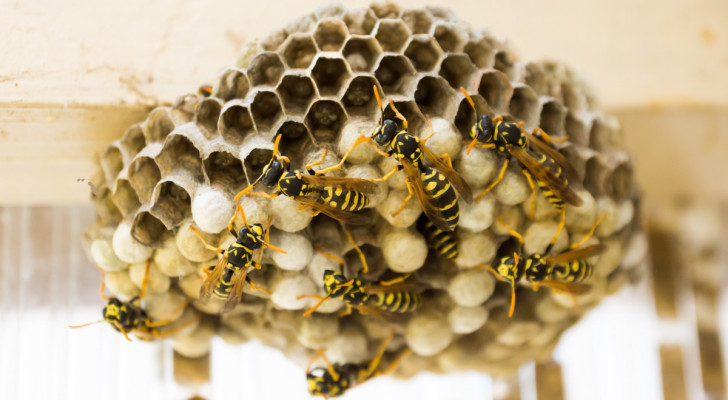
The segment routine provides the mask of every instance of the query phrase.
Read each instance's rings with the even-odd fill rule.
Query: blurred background
[[[99,319],[102,305],[97,292],[99,275],[81,249],[79,237],[95,216],[88,202],[94,157],[131,124],[143,120],[150,109],[213,81],[222,67],[233,64],[240,46],[325,3],[282,0],[272,7],[266,2],[130,1],[104,5],[96,1],[80,0],[72,7],[52,1],[20,2],[0,1],[0,223],[0,399],[60,398],[185,399],[196,393],[211,398],[306,398],[304,372],[275,352],[252,343],[236,348],[215,340],[211,358],[190,361],[175,355],[169,344],[128,343],[105,324],[73,331],[65,326]],[[594,87],[604,110],[620,119],[626,140],[637,159],[637,176],[644,190],[643,211],[648,234],[640,245],[650,244],[651,265],[641,282],[608,299],[565,335],[551,363],[524,365],[517,377],[494,380],[474,373],[440,377],[421,375],[410,383],[381,378],[354,391],[346,398],[493,399],[726,399],[725,356],[728,352],[728,283],[726,277],[728,234],[728,117],[728,3],[722,0],[668,1],[645,0],[510,2],[451,0],[447,2],[399,1],[400,6],[445,5],[474,27],[487,27],[496,35],[508,39],[523,60],[556,59],[582,72]],[[368,5],[368,1],[345,1],[348,7]]]

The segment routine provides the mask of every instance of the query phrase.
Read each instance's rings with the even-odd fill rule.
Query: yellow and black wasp
[[[209,245],[194,226],[189,226],[203,243],[205,247],[221,254],[219,261],[208,273],[200,289],[200,302],[207,303],[212,296],[225,301],[223,312],[230,312],[241,300],[245,281],[249,283],[252,289],[267,291],[255,285],[248,276],[248,272],[252,269],[261,269],[262,248],[266,247],[285,254],[285,251],[269,244],[268,239],[271,218],[266,229],[260,224],[248,225],[241,205],[237,204],[236,210],[228,224],[228,230],[237,239],[225,250]],[[239,211],[245,224],[237,233],[234,228],[233,223]],[[259,257],[257,262],[253,260],[253,251],[260,249]]]
[[[533,133],[526,132],[523,128],[524,122],[513,123],[504,121],[502,115],[492,118],[485,114],[478,115],[475,104],[464,88],[460,89],[477,115],[477,119],[471,129],[470,134],[471,141],[468,146],[467,153],[469,154],[473,147],[487,148],[494,149],[503,159],[503,163],[496,179],[477,196],[476,200],[480,199],[497,185],[503,178],[511,157],[515,157],[524,167],[523,172],[526,177],[533,192],[531,201],[532,207],[532,215],[535,208],[536,185],[547,199],[561,214],[560,227],[564,224],[566,203],[579,207],[582,203],[581,198],[571,189],[566,174],[573,177],[578,176],[566,158],[547,143],[566,140],[566,138],[552,138],[539,128],[535,128]],[[533,147],[540,152],[533,151]]]
[[[205,84],[206,85],[201,85],[198,89],[198,94],[201,96],[206,98],[211,96],[213,91],[213,89],[211,85]]]
[[[381,364],[388,346],[394,337],[393,329],[382,343],[373,359],[367,364],[340,364],[332,365],[325,356],[322,350],[317,351],[317,356],[311,360],[306,370],[309,394],[316,396],[320,396],[326,399],[343,395],[350,389],[377,376],[385,375],[396,369],[402,361],[413,352],[409,349],[402,350],[389,364],[386,369],[380,370]],[[312,368],[312,364],[319,358],[323,359],[327,367]]]
[[[435,249],[437,253],[449,259],[455,259],[458,255],[458,248],[454,232],[450,231],[444,231],[431,222],[423,213],[417,223],[418,230],[424,235],[429,246]]]
[[[560,230],[549,244],[543,253],[535,253],[523,258],[522,251],[524,241],[523,237],[504,223],[500,218],[496,217],[497,222],[519,241],[519,249],[510,256],[506,256],[499,259],[495,268],[488,265],[478,268],[486,268],[498,279],[511,285],[512,292],[509,316],[512,316],[515,308],[515,286],[519,281],[524,280],[532,285],[533,289],[537,290],[540,286],[545,286],[557,291],[573,294],[583,293],[591,287],[583,282],[593,274],[593,265],[586,259],[599,254],[606,249],[601,243],[580,248],[581,245],[591,238],[598,225],[607,215],[606,213],[599,216],[589,232],[579,241],[571,245],[567,251],[554,255],[547,255],[553,247],[560,233]]]
[[[102,276],[99,294],[102,299],[108,301],[102,312],[103,319],[82,325],[72,326],[68,326],[71,328],[80,328],[94,324],[105,322],[109,323],[114,329],[122,333],[127,340],[131,341],[128,334],[133,333],[143,339],[150,338],[161,338],[166,337],[175,333],[199,319],[200,315],[198,314],[197,318],[175,329],[170,329],[162,330],[162,327],[177,319],[185,309],[189,301],[184,302],[179,308],[172,313],[172,317],[163,320],[151,321],[148,317],[145,310],[138,303],[145,297],[147,280],[150,263],[147,262],[142,283],[141,294],[127,302],[124,302],[114,297],[109,297],[104,295],[105,285],[105,274],[104,270],[97,266],[101,272]]]
[[[306,171],[297,170],[289,171],[290,161],[287,157],[278,155],[277,152],[282,135],[278,134],[275,140],[272,159],[266,166],[258,179],[245,189],[235,196],[234,201],[246,194],[272,198],[282,194],[296,200],[303,206],[312,208],[316,214],[323,213],[344,223],[355,225],[361,225],[369,222],[369,217],[355,213],[361,210],[369,204],[370,200],[366,195],[377,192],[377,184],[364,179],[323,176],[310,169],[314,166],[320,165],[327,153],[326,147],[319,161],[305,166]],[[259,182],[270,188],[277,187],[277,191],[271,194],[258,193],[249,191]]]
[[[437,156],[424,144],[434,133],[428,117],[427,121],[430,128],[430,135],[421,140],[407,131],[408,125],[406,118],[399,113],[391,99],[389,103],[397,118],[403,122],[401,130],[394,119],[384,119],[384,113],[377,87],[373,87],[380,110],[380,124],[370,137],[361,136],[347,152],[338,165],[316,172],[324,173],[341,167],[352,150],[361,143],[368,142],[381,155],[387,157],[392,156],[400,162],[393,170],[381,178],[372,181],[385,181],[398,171],[404,169],[407,177],[406,182],[409,193],[398,210],[393,213],[393,217],[401,212],[408,200],[416,193],[425,214],[437,227],[445,231],[451,231],[457,226],[459,215],[459,208],[454,188],[466,202],[472,203],[472,193],[467,183],[444,159],[450,160],[449,155]],[[380,150],[373,142],[382,147],[388,147],[387,151]],[[425,165],[425,160],[433,165]]]

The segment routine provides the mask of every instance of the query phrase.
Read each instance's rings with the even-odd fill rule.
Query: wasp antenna
[[[406,131],[408,127],[408,123],[406,118],[399,112],[391,98],[388,98],[388,101],[397,118],[401,120],[404,128]]]
[[[331,292],[324,297],[320,298],[320,301],[310,309],[306,311],[306,312],[302,315],[307,316],[311,314],[325,302],[331,296]],[[312,295],[314,296],[308,295],[302,295],[297,297],[297,299],[299,299],[307,297],[319,297],[321,296]]]
[[[128,341],[132,342],[132,341],[127,334],[127,333],[120,324],[116,321],[114,321],[114,324],[124,336]]]
[[[511,302],[509,312],[509,318],[513,316],[515,308],[515,302],[516,298],[515,291],[515,279],[512,279],[511,282],[512,291]]]
[[[96,267],[101,273],[101,282],[100,286],[99,291],[100,298],[104,300],[109,300],[110,298],[109,297],[104,295],[105,287],[105,271],[97,264],[96,263]]]
[[[278,153],[279,146],[283,135],[280,131],[276,135],[274,145],[273,152],[271,160],[272,160],[275,158]]]
[[[504,223],[499,217],[495,217],[496,221],[513,236],[517,238],[521,244],[522,245],[524,244],[524,240],[522,236],[517,232]]]
[[[72,326],[70,325],[67,327],[75,329],[80,328],[81,328],[95,324],[100,323],[106,321],[102,319],[103,320],[100,320],[84,324],[80,325]]]
[[[243,220],[245,226],[249,229],[249,228],[245,214],[243,208],[241,204],[237,203],[237,208]]]
[[[269,248],[274,251],[276,251],[283,254],[287,254],[288,253],[284,250],[278,247],[274,246],[267,242],[263,242],[263,245],[268,248]]]
[[[147,286],[148,276],[151,264],[151,261],[148,260],[145,267],[142,283],[141,292],[139,299],[143,299],[145,297]]]
[[[461,86],[460,85],[460,90],[464,95],[468,102],[476,113],[477,113],[477,111],[474,102],[470,96],[465,89]]]
[[[380,110],[380,123],[383,124],[383,108],[380,96],[377,88],[376,85],[373,85],[373,89],[377,102],[378,106]]]
[[[332,365],[329,361],[325,355],[324,351],[321,349],[317,349],[317,352],[319,355],[324,361],[330,374],[331,374],[333,380],[337,382],[339,381],[340,376],[338,372],[336,372]]]

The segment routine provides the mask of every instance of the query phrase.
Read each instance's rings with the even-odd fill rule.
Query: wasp
[[[402,123],[401,130],[394,119],[385,119],[381,99],[375,85],[373,89],[380,109],[380,124],[370,137],[360,136],[337,165],[316,172],[324,173],[341,167],[352,150],[361,143],[368,142],[383,157],[393,157],[400,162],[391,172],[371,182],[387,181],[396,171],[405,169],[408,194],[400,208],[391,215],[396,216],[404,207],[415,192],[427,217],[439,228],[444,231],[452,231],[457,225],[459,217],[456,190],[465,201],[469,203],[473,201],[471,189],[461,176],[452,167],[450,157],[447,153],[440,158],[425,145],[428,139],[434,135],[431,122],[427,119],[431,134],[421,140],[407,131],[408,125],[406,118],[399,113],[391,99],[387,99],[396,116]],[[388,147],[387,151],[380,150],[377,146]],[[425,159],[430,165],[426,166]]]
[[[322,350],[317,350],[317,356],[310,361],[306,371],[309,394],[316,396],[320,396],[326,399],[343,395],[350,389],[371,379],[376,376],[385,375],[396,369],[402,361],[413,352],[409,349],[402,350],[389,364],[385,369],[380,370],[381,363],[387,348],[394,337],[393,329],[382,343],[373,359],[367,364],[340,364],[332,365],[325,356]],[[312,368],[313,362],[320,358],[324,360],[326,367]]]
[[[477,196],[476,200],[481,198],[495,187],[503,178],[511,157],[515,157],[523,166],[523,172],[532,190],[532,217],[535,210],[536,185],[547,199],[561,213],[560,228],[564,225],[566,203],[576,206],[582,205],[582,199],[571,189],[566,175],[578,176],[566,158],[547,143],[567,140],[567,138],[552,138],[545,132],[539,128],[535,128],[531,134],[523,129],[524,122],[513,123],[504,121],[502,116],[491,118],[485,114],[479,114],[470,132],[471,141],[467,149],[468,155],[473,147],[494,149],[504,160],[496,179]],[[459,88],[477,115],[477,110],[474,102],[463,87]],[[534,148],[540,152],[535,152],[530,148]]]
[[[213,89],[211,85],[207,84],[203,85],[201,85],[198,89],[198,94],[203,97],[206,98],[211,96],[212,94]]]
[[[248,272],[252,269],[261,269],[262,248],[266,247],[285,254],[285,251],[270,244],[269,239],[269,234],[272,217],[269,221],[266,229],[260,224],[248,225],[242,206],[238,202],[236,210],[228,224],[228,231],[237,239],[225,250],[209,245],[204,239],[196,228],[189,226],[208,249],[220,253],[221,257],[216,265],[207,271],[207,275],[200,289],[200,301],[207,304],[212,296],[225,301],[223,313],[231,311],[241,300],[245,281],[249,284],[253,290],[261,290],[269,293],[266,289],[256,286],[248,276]],[[239,211],[245,224],[238,232],[233,228],[233,223]],[[260,249],[257,262],[253,260],[253,251]]]
[[[430,247],[434,248],[438,253],[446,258],[451,259],[457,258],[458,254],[457,242],[456,242],[454,233],[450,231],[443,231],[434,224],[423,214],[419,219],[417,223],[418,230],[425,236],[426,241]]]
[[[152,337],[153,338],[161,338],[169,336],[175,333],[198,320],[200,315],[189,323],[173,330],[162,330],[161,328],[178,318],[187,306],[189,301],[184,302],[179,308],[172,313],[172,317],[163,320],[151,321],[144,310],[139,303],[145,296],[148,273],[150,266],[150,262],[147,262],[142,283],[141,294],[127,302],[124,302],[115,297],[109,297],[104,295],[105,287],[105,273],[103,269],[98,266],[97,267],[101,272],[102,276],[99,294],[102,299],[107,301],[106,305],[103,309],[102,313],[103,319],[77,326],[68,326],[71,328],[80,328],[103,322],[107,322],[116,330],[122,333],[127,340],[131,341],[128,334],[133,333],[142,338]]]
[[[580,240],[570,246],[568,250],[555,255],[547,255],[553,247],[560,233],[560,230],[549,244],[543,253],[535,253],[523,258],[522,251],[524,240],[522,235],[506,225],[500,218],[496,217],[497,222],[519,241],[519,249],[510,256],[506,256],[499,259],[495,268],[487,265],[478,268],[486,268],[498,279],[511,285],[512,292],[509,317],[513,315],[515,307],[515,286],[517,282],[524,280],[532,285],[533,289],[537,291],[540,286],[550,287],[554,290],[574,294],[579,294],[588,291],[590,285],[582,283],[593,274],[593,265],[586,259],[599,254],[606,250],[602,243],[579,248],[592,236],[598,225],[608,214],[604,213],[598,217],[588,233]]]
[[[272,198],[282,194],[295,200],[305,207],[309,207],[314,210],[314,214],[323,213],[335,219],[348,224],[361,225],[370,222],[368,217],[354,213],[361,210],[369,204],[370,200],[366,194],[376,193],[377,187],[374,182],[363,179],[323,176],[315,172],[312,167],[322,164],[328,150],[325,148],[319,161],[306,165],[304,171],[298,170],[290,171],[290,161],[287,157],[278,155],[277,152],[282,135],[278,134],[275,140],[272,159],[264,168],[259,178],[249,186],[235,196],[234,201],[246,194]],[[249,191],[259,182],[270,188],[277,187],[277,191],[271,194],[258,193]]]

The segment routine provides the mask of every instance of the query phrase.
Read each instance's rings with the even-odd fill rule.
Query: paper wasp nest
[[[396,218],[390,217],[406,194],[403,178],[390,179],[365,211],[374,216],[372,225],[351,229],[377,278],[388,268],[398,273],[415,271],[411,279],[429,284],[422,307],[414,313],[398,315],[397,337],[390,349],[409,346],[414,352],[395,373],[406,377],[422,370],[441,372],[468,370],[507,374],[525,360],[548,357],[563,332],[603,298],[636,277],[645,251],[638,210],[638,192],[633,179],[633,161],[625,151],[618,121],[596,110],[593,95],[576,73],[560,63],[520,61],[504,42],[483,29],[472,29],[444,8],[403,9],[391,3],[350,10],[338,5],[322,8],[243,48],[236,64],[222,71],[209,98],[193,94],[181,97],[174,106],[155,108],[144,121],[132,126],[102,154],[94,199],[98,220],[86,234],[94,261],[107,271],[107,285],[117,297],[128,300],[140,292],[140,264],[153,259],[148,305],[189,296],[191,306],[206,314],[192,334],[189,329],[174,337],[177,350],[192,357],[206,354],[213,333],[235,343],[257,339],[304,363],[316,348],[327,347],[331,362],[366,362],[387,330],[380,319],[357,314],[337,319],[342,302],[332,299],[310,317],[301,316],[316,300],[296,298],[301,294],[322,294],[322,271],[339,268],[335,262],[315,252],[314,248],[341,255],[347,262],[346,275],[357,274],[358,259],[336,221],[297,208],[297,202],[282,195],[272,200],[250,196],[241,198],[249,223],[265,223],[274,216],[270,242],[287,250],[287,255],[265,250],[262,270],[250,274],[256,282],[272,291],[272,296],[247,289],[237,309],[221,317],[217,303],[203,305],[197,300],[204,267],[216,264],[217,254],[204,248],[189,227],[192,223],[206,233],[207,241],[225,248],[233,240],[225,227],[234,211],[233,196],[256,179],[271,156],[274,134],[282,132],[281,152],[291,158],[294,169],[319,158],[324,145],[331,150],[323,165],[333,165],[360,134],[370,135],[380,117],[371,86],[376,85],[409,120],[409,131],[422,137],[428,133],[424,115],[431,117],[436,135],[426,144],[438,154],[450,153],[456,168],[477,193],[496,177],[500,160],[491,150],[476,150],[466,157],[463,142],[476,117],[458,87],[469,88],[480,111],[524,121],[528,130],[538,126],[556,138],[568,135],[570,141],[556,145],[581,175],[582,207],[567,206],[566,227],[554,249],[559,252],[587,232],[599,213],[610,212],[592,238],[608,247],[596,260],[591,292],[577,296],[576,307],[569,297],[544,288],[536,292],[519,287],[515,316],[508,318],[510,286],[473,267],[495,262],[500,245],[510,237],[493,219],[497,215],[525,237],[525,253],[543,250],[556,229],[556,212],[539,192],[534,220],[529,219],[530,189],[515,162],[495,190],[471,206],[461,202],[460,224],[456,232],[460,256],[456,263],[438,256],[415,227],[422,208],[414,197]],[[378,178],[395,164],[363,145],[354,151],[342,173],[352,177]]]

